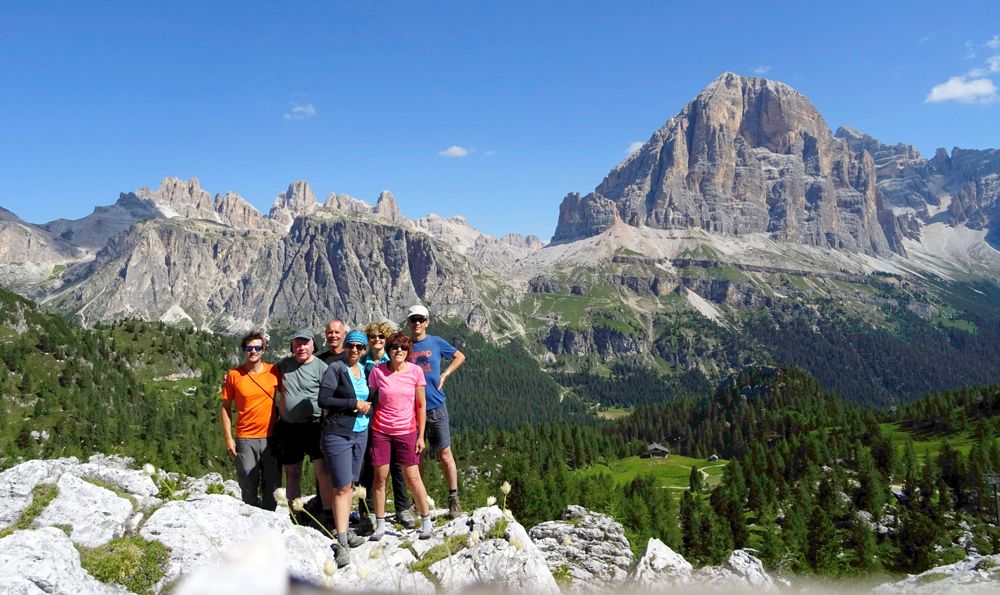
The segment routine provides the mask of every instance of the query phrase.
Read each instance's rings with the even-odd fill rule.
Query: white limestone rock
[[[238,483],[233,480],[225,480],[220,473],[213,472],[199,478],[193,478],[185,483],[184,490],[191,496],[205,496],[210,486],[217,485],[223,486],[224,493],[237,499],[241,499],[241,491]]]
[[[513,520],[509,520],[503,538],[471,540],[466,542],[466,547],[431,566],[430,571],[437,579],[442,589],[446,591],[455,591],[481,585],[495,585],[506,590],[535,593],[560,593],[559,587],[544,560],[544,555],[531,540],[523,526]],[[456,523],[463,521],[457,518]]]
[[[165,583],[208,565],[216,565],[223,561],[225,555],[236,551],[241,544],[251,541],[268,532],[277,532],[284,540],[289,562],[289,571],[292,575],[320,585],[324,576],[322,570],[326,559],[330,556],[329,539],[314,529],[293,525],[287,514],[272,512],[249,506],[227,495],[209,495],[202,497],[192,497],[188,500],[168,502],[153,513],[142,527],[139,534],[145,539],[159,541],[172,550],[166,566]]]
[[[18,520],[22,511],[30,504],[32,491],[40,483],[56,483],[66,467],[78,464],[78,460],[74,458],[52,460],[34,460],[25,462],[8,469],[0,474],[0,529],[9,526]]]
[[[57,482],[58,494],[41,513],[36,519],[37,524],[44,527],[53,527],[59,525],[71,525],[70,539],[76,544],[87,547],[96,547],[124,534],[124,528],[133,514],[133,503],[120,497],[112,491],[81,479],[70,473],[64,473]]]
[[[622,525],[607,515],[592,512],[580,506],[570,504],[561,515],[561,520],[544,522],[530,529],[530,537],[544,555],[547,566],[554,574],[568,571],[570,580],[569,588],[572,592],[603,590],[622,584],[626,579],[634,557]]]
[[[747,590],[774,592],[778,590],[778,586],[775,581],[766,571],[762,562],[746,550],[739,549],[733,551],[726,563],[721,566],[704,567],[695,572],[693,576],[694,583],[705,588],[720,590]]]
[[[953,564],[936,567],[900,581],[883,584],[872,590],[875,595],[887,595],[904,594],[908,595],[967,594],[992,594],[1000,592],[1000,555],[981,556],[973,554],[962,560]]]
[[[685,586],[691,582],[692,574],[692,566],[685,558],[658,539],[653,538],[648,541],[646,549],[629,578],[631,585],[638,589],[659,589]]]
[[[89,575],[81,566],[79,554],[71,541],[61,530],[54,528],[18,531],[0,540],[0,593],[45,593],[86,594],[127,593],[123,588],[101,583]]]

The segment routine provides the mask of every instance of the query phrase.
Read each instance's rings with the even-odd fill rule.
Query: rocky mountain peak
[[[151,191],[147,188],[142,188],[133,194],[138,198],[152,203],[163,216],[167,218],[179,217],[218,220],[215,212],[213,199],[211,194],[201,188],[199,178],[192,178],[187,180],[171,177],[165,177],[155,192]]]
[[[258,229],[265,226],[265,220],[262,214],[252,205],[236,193],[228,192],[223,195],[218,193],[214,200],[215,210],[223,223],[238,229]]]
[[[377,216],[394,223],[401,223],[405,220],[398,206],[398,204],[393,194],[387,190],[383,190],[380,194],[374,208],[373,213]]]
[[[319,208],[317,200],[309,184],[304,179],[291,183],[285,192],[277,196],[270,211],[269,216],[280,227],[288,229],[296,217],[311,214]]]
[[[373,208],[370,203],[347,194],[330,193],[327,197],[324,204],[324,208],[345,212],[367,213],[371,213]]]
[[[775,239],[872,254],[889,253],[889,243],[879,221],[879,206],[875,190],[875,166],[871,159],[853,153],[845,140],[834,138],[822,116],[804,96],[787,85],[766,79],[723,73],[650,137],[644,146],[613,169],[594,191],[584,197],[571,193],[563,201],[553,243],[564,243],[604,233],[619,221],[628,226],[667,229],[699,228],[712,233],[738,236],[753,233],[767,233]]]

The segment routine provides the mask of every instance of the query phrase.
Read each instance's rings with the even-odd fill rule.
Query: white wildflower
[[[469,547],[475,547],[479,543],[480,539],[480,535],[478,531],[471,531],[468,537],[468,543]]]
[[[436,504],[433,498],[429,496],[427,496],[427,501],[428,509],[431,510],[435,508]]]
[[[567,547],[571,545],[571,539],[568,533],[563,536],[562,543],[562,545]]]
[[[367,489],[363,486],[357,486],[354,490],[354,494],[356,498],[360,501],[361,500],[365,500],[367,496]]]
[[[503,518],[509,522],[513,522],[515,520],[513,514],[509,509],[505,509],[503,513]]]
[[[359,566],[356,571],[359,578],[366,581],[369,575],[369,570],[367,566]]]
[[[294,498],[291,505],[294,511],[303,511],[305,507],[306,501],[305,497]]]
[[[508,495],[510,493],[511,489],[511,485],[508,481],[504,481],[500,488],[502,492],[504,495]]]
[[[493,506],[496,504],[497,500],[495,496],[489,496],[487,499],[486,504],[488,507]]]
[[[323,566],[323,571],[326,576],[333,576],[337,570],[337,566],[335,560],[327,558]]]
[[[280,487],[275,489],[273,495],[276,502],[279,506],[286,506],[288,502],[285,488]]]
[[[144,466],[143,464],[143,470],[147,475],[152,476],[156,473],[156,469],[155,468],[152,464],[148,463],[147,462]]]
[[[369,555],[370,559],[378,559],[382,557],[384,552],[384,546],[380,545],[372,549]]]
[[[523,550],[524,544],[522,540],[516,537],[510,539],[509,543],[511,547],[518,551]]]

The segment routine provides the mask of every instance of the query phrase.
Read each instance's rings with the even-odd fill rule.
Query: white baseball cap
[[[422,305],[418,304],[410,307],[407,314],[406,318],[408,319],[414,316],[420,316],[425,318],[429,318],[429,312],[427,308]]]

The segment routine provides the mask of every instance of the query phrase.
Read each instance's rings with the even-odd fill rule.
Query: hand
[[[226,447],[229,455],[233,458],[237,457],[236,446],[236,442],[230,437],[226,437]]]
[[[438,390],[443,390],[444,385],[447,377],[449,373],[447,371],[443,373],[442,373],[439,379],[439,380],[438,387],[437,385]]]
[[[425,448],[425,442],[423,436],[419,436],[416,442],[415,451],[418,455],[422,453]]]
[[[368,414],[371,409],[371,403],[367,401],[357,401],[357,411],[362,414]]]

